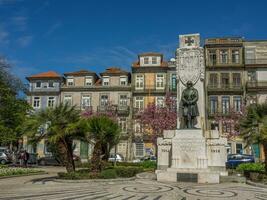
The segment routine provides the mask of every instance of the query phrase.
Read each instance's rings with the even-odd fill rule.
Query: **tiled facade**
[[[126,160],[130,160],[151,154],[155,154],[155,149],[151,141],[145,136],[148,134],[146,130],[141,130],[140,126],[135,118],[138,111],[144,109],[150,103],[154,103],[159,106],[163,106],[165,96],[168,94],[176,99],[176,63],[174,58],[170,62],[165,62],[163,54],[157,53],[145,53],[137,55],[137,61],[132,64],[131,73],[116,67],[112,67],[101,73],[97,74],[94,72],[86,70],[64,73],[63,77],[53,72],[49,72],[36,75],[27,78],[30,83],[28,97],[29,102],[36,110],[55,105],[59,102],[68,102],[81,110],[91,110],[95,112],[108,112],[111,108],[116,110],[118,117],[118,122],[121,127],[123,137],[116,149]],[[208,125],[210,129],[219,128],[221,135],[227,135],[228,130],[226,125],[216,123],[214,116],[219,115],[227,116],[231,110],[239,111],[243,104],[248,104],[257,102],[261,103],[267,100],[267,41],[246,41],[242,38],[237,37],[233,38],[212,38],[206,39],[204,43],[206,72],[205,76],[206,94],[206,103],[208,106],[207,114]],[[244,149],[245,145],[241,138],[237,137],[229,140],[228,153],[251,153],[251,151],[257,151],[257,155],[260,154],[260,148]],[[86,159],[91,153],[92,147],[84,142],[75,141],[76,145],[75,153]],[[37,152],[45,155],[45,141],[37,147]]]

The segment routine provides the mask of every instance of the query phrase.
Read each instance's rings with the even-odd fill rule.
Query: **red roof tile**
[[[49,72],[45,72],[37,74],[27,77],[27,79],[43,78],[61,78],[61,76],[57,73],[53,71],[47,71]]]

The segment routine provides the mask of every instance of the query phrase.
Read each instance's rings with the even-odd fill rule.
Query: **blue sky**
[[[267,1],[216,0],[208,1],[201,0],[197,1],[152,0],[27,0],[0,0],[0,54],[6,56],[13,66],[13,72],[22,78],[28,75],[51,70],[61,73],[82,69],[87,69],[99,72],[110,66],[118,66],[124,69],[130,70],[131,63],[136,60],[138,53],[151,51],[156,52],[162,52],[167,60],[173,57],[175,50],[178,45],[178,35],[188,33],[200,33],[202,38],[226,36],[241,36],[247,39],[267,39]]]

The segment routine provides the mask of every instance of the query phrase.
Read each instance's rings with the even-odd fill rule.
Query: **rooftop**
[[[26,77],[26,79],[30,80],[31,79],[46,78],[53,78],[60,79],[61,77],[59,74],[53,71],[47,71],[49,72],[45,72],[29,76],[30,77]]]

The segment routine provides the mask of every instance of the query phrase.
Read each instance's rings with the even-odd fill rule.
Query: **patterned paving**
[[[135,181],[119,182],[91,182],[75,183],[57,182],[52,178],[45,178],[32,180],[28,178],[19,178],[15,179],[0,180],[0,200],[70,200],[131,200],[215,200],[219,199],[236,200],[267,200],[267,189],[253,187],[242,184],[237,184],[233,183],[212,185],[201,185],[185,183],[179,183],[169,184],[161,183],[151,180],[144,180],[140,179]]]

